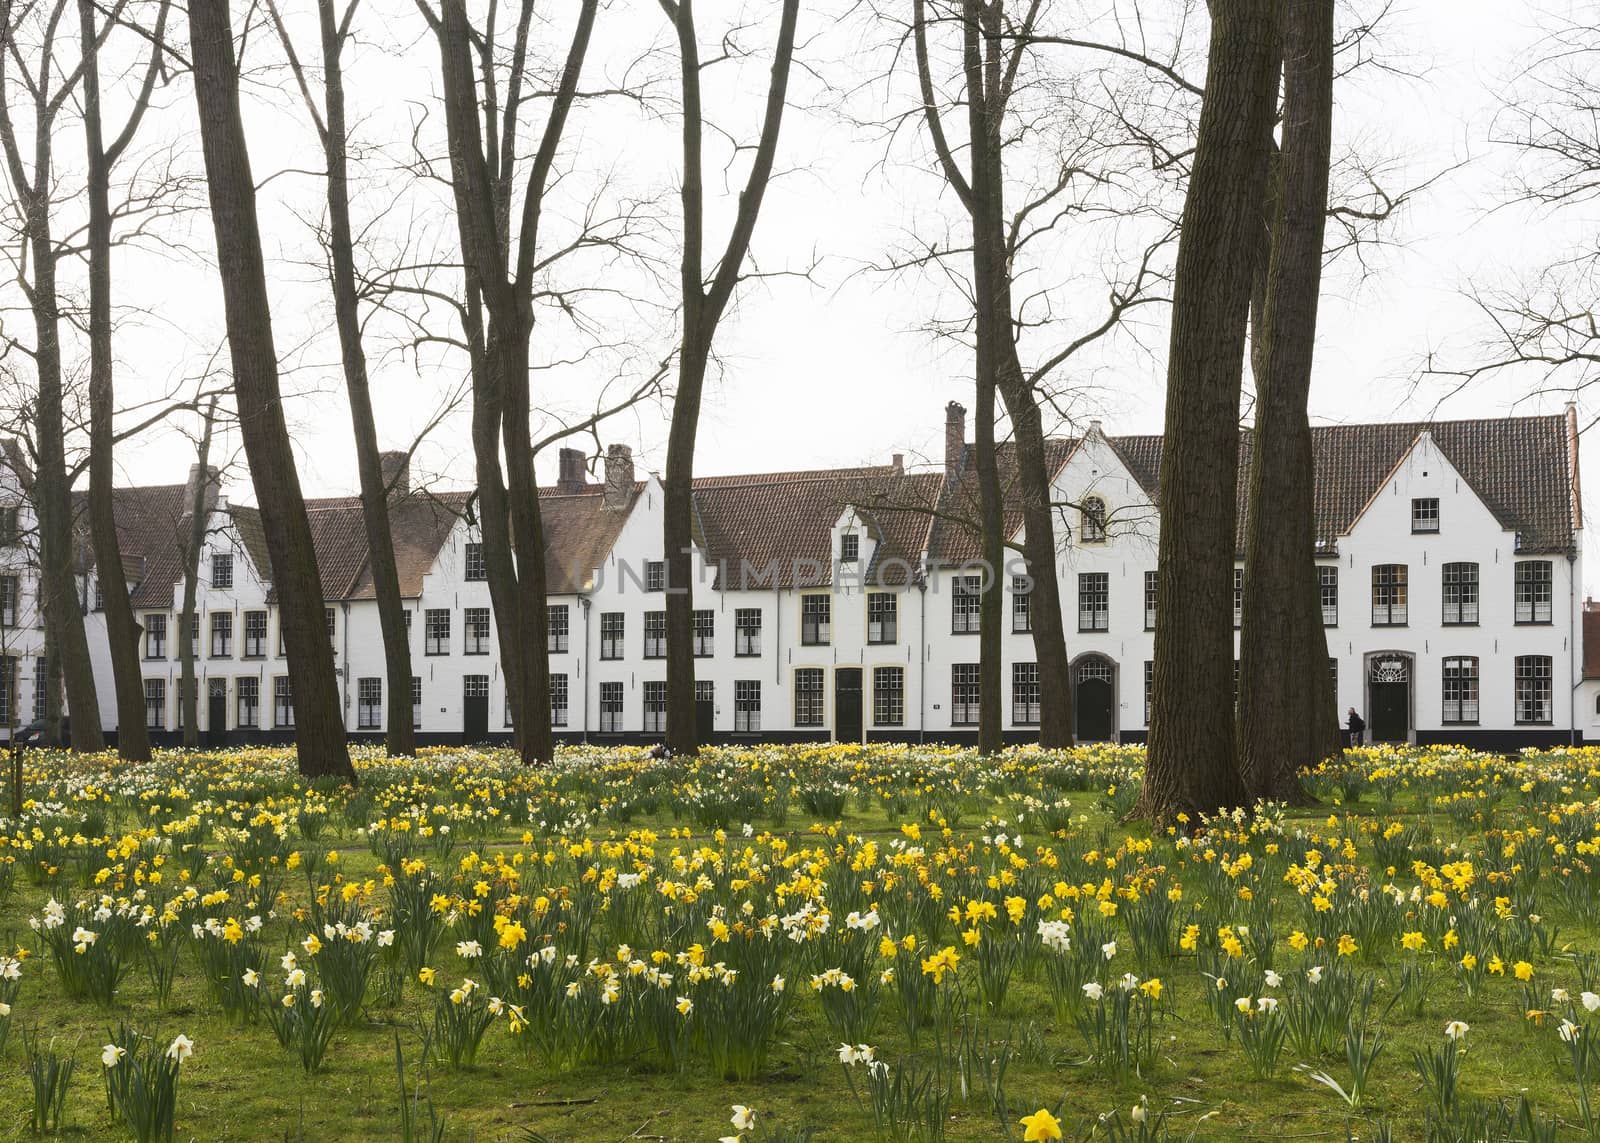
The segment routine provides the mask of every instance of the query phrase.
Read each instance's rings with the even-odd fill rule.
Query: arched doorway
[[[1116,665],[1107,657],[1097,654],[1088,654],[1079,658],[1072,666],[1075,730],[1075,738],[1081,742],[1116,740]]]
[[[1369,654],[1367,658],[1367,710],[1368,736],[1371,742],[1410,742],[1413,733],[1412,710],[1412,681],[1414,673],[1414,658],[1410,653],[1398,651],[1383,651]]]

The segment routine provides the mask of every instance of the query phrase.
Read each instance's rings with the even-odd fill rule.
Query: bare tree
[[[53,146],[57,119],[81,80],[83,63],[65,69],[57,56],[57,41],[68,0],[54,0],[48,7],[0,1],[0,141],[22,224],[23,257],[18,259],[18,280],[32,311],[36,338],[31,354],[37,377],[35,444],[37,450],[34,498],[40,529],[40,587],[44,600],[50,693],[46,708],[47,740],[60,741],[60,699],[55,680],[62,679],[72,715],[72,746],[79,751],[98,751],[104,744],[96,689],[76,583],[75,542],[66,459],[58,272],[62,249],[52,229],[55,186]],[[32,163],[24,155],[25,136],[18,130],[11,111],[14,90],[31,113]]]
[[[409,705],[400,699],[410,693],[412,673],[409,634],[402,601],[389,512],[390,489],[384,477],[362,336],[350,203],[343,54],[360,0],[350,0],[341,15],[332,0],[317,0],[323,80],[322,107],[318,104],[287,28],[273,0],[268,0],[268,9],[321,144],[326,168],[329,274],[355,442],[363,512],[385,656],[387,692],[386,749],[391,758],[414,753],[413,717]]]
[[[513,258],[510,219],[519,127],[524,98],[533,0],[521,0],[502,118],[499,122],[494,17],[481,33],[471,27],[463,0],[442,0],[437,11],[417,0],[438,42],[456,215],[466,282],[466,328],[473,382],[472,436],[485,560],[514,727],[524,762],[541,762],[552,758],[543,530],[530,441],[530,342],[535,318],[535,279],[561,253],[541,250],[540,231],[546,196],[568,116],[574,104],[599,0],[582,0],[565,60],[527,179]],[[474,48],[482,74],[485,115],[480,124]]]
[[[799,0],[783,0],[762,124],[730,234],[708,282],[705,261],[705,196],[702,163],[706,117],[701,98],[701,60],[692,0],[658,0],[676,32],[681,83],[682,154],[681,336],[678,357],[678,378],[669,433],[665,476],[663,544],[667,578],[667,744],[675,751],[694,754],[698,746],[693,648],[693,469],[703,389],[717,327],[741,277],[765,191],[771,180],[793,56]]]
[[[284,416],[252,175],[238,99],[238,74],[229,6],[209,0],[189,0],[190,41],[202,142],[217,249],[240,430],[260,508],[288,663],[295,716],[300,773],[309,776],[334,775],[355,781],[347,747],[331,646],[327,637],[319,569]]]
[[[1277,163],[1269,257],[1264,268],[1264,310],[1257,313],[1256,423],[1252,442],[1239,665],[1239,758],[1243,780],[1250,796],[1289,801],[1305,800],[1297,773],[1326,757],[1338,740],[1314,552],[1315,546],[1314,467],[1308,409],[1328,206],[1334,75],[1334,0],[1294,0],[1285,7],[1283,46],[1285,88],[1282,153]]]
[[[137,133],[162,72],[161,50],[171,1],[161,0],[153,30],[149,59],[127,120],[108,147],[104,141],[98,56],[107,33],[98,26],[94,0],[78,0],[83,66],[83,113],[87,160],[87,232],[89,295],[88,329],[90,346],[90,428],[88,516],[104,610],[116,701],[119,755],[130,761],[148,761],[150,754],[138,644],[140,630],[130,604],[114,514],[113,493],[114,412],[115,406],[111,281],[113,211],[110,204],[111,173]]]
[[[1175,275],[1164,437],[1159,482],[1161,512],[1151,725],[1146,777],[1136,813],[1157,822],[1243,802],[1232,719],[1217,716],[1231,708],[1233,641],[1229,604],[1236,539],[1240,401],[1250,292],[1277,93],[1279,34],[1275,0],[1214,0],[1208,72],[1182,223]]]

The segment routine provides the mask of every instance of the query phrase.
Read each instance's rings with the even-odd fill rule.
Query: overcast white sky
[[[818,79],[803,72],[796,77],[796,96],[809,106],[788,116],[779,150],[786,173],[770,190],[753,246],[762,268],[818,266],[813,281],[782,277],[746,285],[717,339],[726,368],[709,391],[697,459],[698,472],[719,473],[884,462],[893,451],[934,458],[941,450],[943,405],[952,398],[970,403],[970,361],[918,328],[951,298],[931,282],[851,273],[948,211],[933,181],[897,161],[883,164],[884,143],[823,109]],[[1339,139],[1395,160],[1393,182],[1414,183],[1462,163],[1411,204],[1364,275],[1341,263],[1326,282],[1312,406],[1316,422],[1483,416],[1558,409],[1525,401],[1526,379],[1484,382],[1439,405],[1445,385],[1416,377],[1429,350],[1469,362],[1482,327],[1462,289],[1533,272],[1564,244],[1595,241],[1593,210],[1551,223],[1516,210],[1495,211],[1509,158],[1487,144],[1489,118],[1549,10],[1567,12],[1574,1],[1400,0],[1385,22],[1383,49],[1421,78],[1372,74],[1340,91]],[[320,181],[291,171],[265,183],[262,202],[279,345],[306,493],[346,494],[355,486],[355,465],[325,290],[318,281],[309,224],[319,218]],[[145,311],[125,317],[118,347],[122,393],[155,394],[203,371],[222,341],[208,220],[198,212],[168,232],[193,250],[130,253],[118,270],[119,303]],[[433,96],[437,54],[409,0],[366,0],[350,97],[359,139],[374,145],[358,215],[399,194],[409,126],[426,110],[425,132],[440,120]],[[661,196],[661,210],[675,211],[676,123],[594,107],[574,123],[586,155],[579,176],[607,169],[620,188]],[[1093,399],[1080,412],[1102,417],[1110,433],[1156,432],[1161,428],[1166,314],[1146,310],[1143,334],[1153,356],[1126,342],[1095,363]],[[433,354],[421,368],[382,331],[374,324],[374,384],[384,444],[403,447],[461,377],[462,363]],[[632,357],[611,354],[535,377],[535,397],[570,410],[585,407],[611,372],[658,360],[671,344],[660,295],[644,307],[603,306],[607,340],[633,343]],[[261,74],[246,107],[257,180],[282,169],[318,170],[301,109],[285,84],[276,92]],[[600,16],[593,79],[618,77],[643,46],[664,42],[664,18],[654,0],[611,0]],[[129,482],[181,481],[191,459],[180,437],[159,429],[120,451],[121,478]],[[844,0],[807,2],[801,31],[816,53],[813,68],[840,88],[862,64],[829,23]],[[471,483],[465,412],[452,416],[419,451],[419,466],[458,487]],[[666,411],[649,405],[606,426],[602,440],[629,442],[646,470],[664,462]],[[427,248],[454,251],[453,223],[409,191],[386,225]],[[191,92],[181,84],[166,95],[147,139],[169,143],[198,171]],[[723,80],[714,107],[757,106],[766,76],[764,59]],[[1600,487],[1600,452],[1584,445],[1590,487]],[[264,67],[281,53],[263,38],[249,54]],[[1600,549],[1590,544],[1588,580],[1600,580]],[[241,500],[253,498],[242,478],[231,489]],[[726,232],[720,215],[711,242]]]

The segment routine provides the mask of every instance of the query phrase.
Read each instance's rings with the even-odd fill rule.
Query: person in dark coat
[[[1363,744],[1366,725],[1364,721],[1352,706],[1348,711],[1347,727],[1350,735],[1350,745],[1359,746]]]

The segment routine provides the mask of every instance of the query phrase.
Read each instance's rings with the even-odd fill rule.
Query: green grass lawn
[[[574,751],[551,770],[526,773],[492,752],[440,752],[420,765],[364,759],[357,792],[300,788],[285,757],[269,750],[161,759],[147,770],[40,755],[29,763],[30,814],[5,826],[14,882],[0,907],[0,942],[27,949],[0,1070],[0,1135],[26,1136],[33,1106],[23,1031],[75,1060],[61,1135],[81,1139],[132,1138],[108,1110],[101,1050],[121,1020],[163,1045],[182,1032],[196,1047],[179,1072],[176,1139],[403,1139],[395,1037],[404,1056],[406,1093],[424,1121],[430,1104],[448,1140],[711,1140],[734,1135],[733,1105],[755,1109],[755,1138],[1022,1140],[1022,1116],[1050,1108],[1067,1138],[1585,1139],[1588,1135],[1564,1019],[1583,1050],[1600,1029],[1580,995],[1600,988],[1600,902],[1592,904],[1597,752],[1567,751],[1505,759],[1459,751],[1355,752],[1309,781],[1318,803],[1244,824],[1158,836],[1116,823],[1137,787],[1138,751],[1018,752],[991,762],[952,750],[770,748],[708,752],[695,763],[650,764],[633,752]],[[330,951],[306,952],[315,888],[327,885],[329,908],[402,937],[376,953],[363,1005],[334,1029],[319,1068],[308,1074],[264,1018],[227,1015],[207,981],[193,925],[260,914],[264,925],[237,945],[260,953],[262,1011],[285,993],[284,951],[326,988]],[[140,899],[159,916],[139,932],[110,1005],[68,996],[44,935],[28,926],[50,899]],[[471,1067],[421,1057],[437,1011],[466,976],[480,985],[469,1006],[502,989],[534,1028],[494,1013]],[[1143,1048],[1123,1070],[1084,1028],[1098,1009],[1081,985],[1098,983],[1111,1010],[1124,974],[1161,981]],[[848,964],[858,1000],[878,992],[857,1042],[870,1045],[885,1074],[845,1065],[812,976]],[[1450,1020],[1467,1022],[1455,1096],[1443,1112],[1413,1057],[1447,1048]],[[1349,1089],[1348,1029],[1383,1041],[1358,1109],[1308,1074],[1320,1070]],[[176,959],[171,995],[159,1003],[141,946],[154,931]],[[1325,1049],[1302,1056],[1288,1026],[1331,1003]],[[403,935],[432,925],[434,986],[419,982]],[[1312,967],[1371,997],[1354,1008],[1327,1000],[1306,977]],[[920,987],[932,1013],[911,1044],[902,1010]],[[922,1092],[875,1116],[872,1091],[898,1082]],[[1252,1061],[1246,1038],[1287,1038],[1271,1064]],[[945,947],[960,959],[936,987],[922,963]],[[1042,945],[1038,925],[1064,919],[1070,952]],[[431,921],[403,909],[404,886],[420,886]],[[682,996],[694,1003],[677,1028],[662,1016]],[[547,943],[558,951],[545,971],[524,964]],[[1531,1104],[1535,1133],[1515,1124],[1521,1096]],[[477,939],[482,955],[458,956],[457,942]],[[845,918],[872,913],[877,925],[851,929]],[[882,956],[885,937],[914,951]]]

